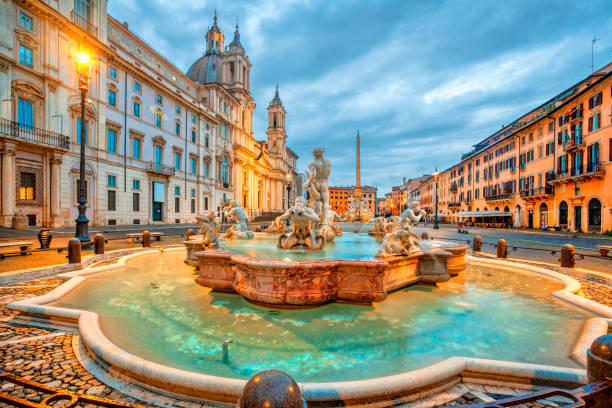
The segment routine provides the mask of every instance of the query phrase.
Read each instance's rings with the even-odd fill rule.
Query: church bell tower
[[[268,137],[268,149],[271,155],[282,155],[285,150],[286,139],[287,137],[285,123],[286,112],[279,96],[278,85],[276,88],[275,95],[268,107],[268,129],[266,133]]]

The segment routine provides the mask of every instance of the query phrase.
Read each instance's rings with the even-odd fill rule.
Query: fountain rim
[[[107,373],[120,372],[121,380],[150,390],[156,393],[170,394],[182,398],[189,397],[228,403],[236,402],[247,380],[222,377],[175,368],[150,361],[127,352],[110,341],[103,333],[99,323],[99,316],[96,312],[45,305],[62,297],[85,281],[88,276],[127,266],[126,262],[135,257],[157,253],[161,250],[148,250],[123,256],[114,264],[98,266],[94,264],[77,271],[56,275],[67,281],[45,295],[10,303],[6,307],[20,313],[16,319],[34,325],[38,322],[60,327],[77,326],[83,345]],[[428,386],[433,388],[441,382],[449,382],[448,387],[453,385],[452,379],[464,372],[524,379],[546,383],[587,384],[586,370],[553,366],[455,356],[418,369],[388,376],[360,380],[331,382],[299,382],[306,400],[321,402],[378,400],[392,399],[399,394],[404,395]],[[568,276],[541,267],[508,261],[475,257],[466,254],[466,261],[471,264],[494,265],[498,268],[537,274],[562,282],[566,287],[550,294],[571,305],[600,316],[584,320],[585,324],[571,355],[579,363],[586,367],[586,351],[594,339],[606,333],[612,325],[612,308],[576,295],[580,288],[579,282]],[[185,251],[184,247],[162,249],[164,251]]]

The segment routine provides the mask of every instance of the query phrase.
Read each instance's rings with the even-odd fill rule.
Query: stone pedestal
[[[20,211],[18,211],[12,218],[12,228],[16,230],[26,230],[28,227],[28,217]]]

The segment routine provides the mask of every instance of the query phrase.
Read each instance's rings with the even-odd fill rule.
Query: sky
[[[108,13],[120,21],[127,21],[131,29],[184,72],[205,50],[205,34],[212,23],[215,9],[228,44],[232,40],[235,24],[239,24],[242,43],[251,62],[251,92],[257,105],[254,115],[254,133],[257,140],[266,139],[267,107],[277,84],[287,115],[287,145],[299,155],[298,167],[303,173],[312,157],[312,148],[323,147],[332,167],[330,185],[353,185],[355,181],[355,138],[358,130],[361,136],[361,184],[377,186],[380,197],[405,177],[412,178],[454,165],[473,145],[591,73],[592,38],[599,38],[593,47],[595,69],[609,63],[612,57],[612,4],[609,0],[569,1],[494,1],[478,0],[428,1],[260,0],[237,1],[227,0],[109,0]]]

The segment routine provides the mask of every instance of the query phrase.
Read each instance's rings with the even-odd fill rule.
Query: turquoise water
[[[239,295],[214,293],[194,283],[195,272],[183,264],[184,250],[135,257],[123,268],[90,276],[77,288],[53,305],[89,310],[100,314],[102,330],[111,341],[132,354],[173,367],[214,375],[245,379],[264,369],[284,370],[299,381],[341,381],[390,375],[425,366],[455,355],[575,367],[568,357],[586,318],[591,317],[551,297],[549,293],[562,288],[560,284],[538,276],[470,266],[463,274],[437,287],[416,285],[393,293],[383,302],[369,306],[330,304],[314,309],[290,310],[272,310],[250,304]],[[222,353],[222,342],[233,337],[227,358]]]

